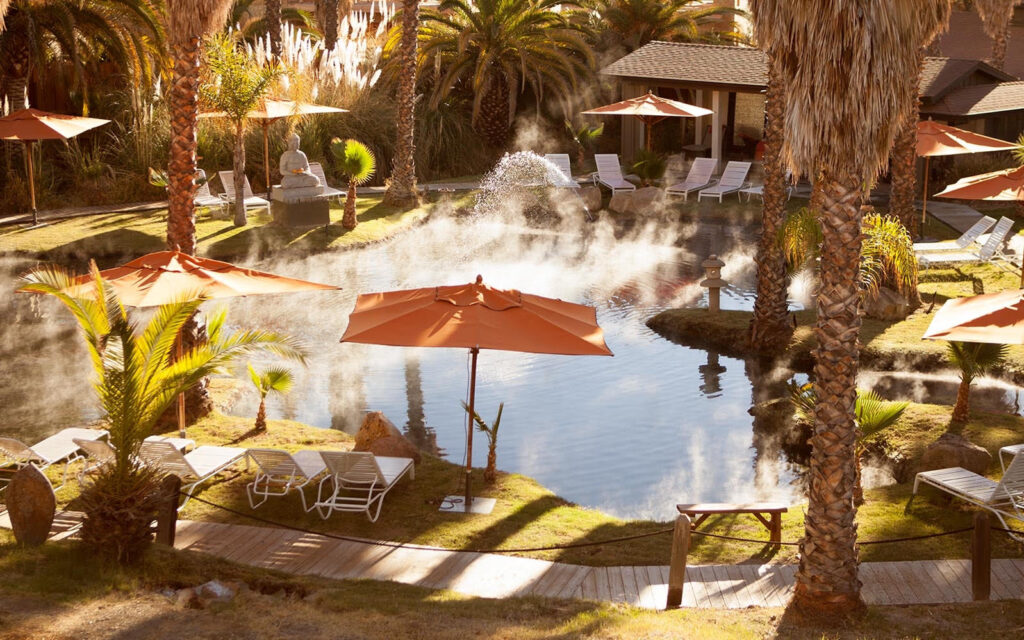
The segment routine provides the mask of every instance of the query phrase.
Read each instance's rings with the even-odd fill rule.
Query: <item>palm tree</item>
[[[332,51],[337,43],[338,36],[339,8],[340,0],[316,0],[315,8],[317,24],[319,24],[323,37],[324,47],[326,51]]]
[[[955,423],[962,423],[967,421],[969,416],[969,400],[970,386],[974,379],[1005,360],[1008,354],[1008,346],[999,344],[949,341],[947,355],[950,361],[960,369],[960,383],[958,390],[956,402],[952,414],[951,421]]]
[[[479,432],[486,434],[488,441],[488,451],[487,462],[483,476],[485,484],[494,484],[497,478],[496,461],[496,451],[498,434],[504,406],[504,403],[500,403],[497,414],[492,424],[488,425],[475,410],[471,414]],[[463,409],[468,413],[470,409],[466,403],[462,402]]]
[[[275,61],[279,58],[281,51],[281,31],[282,25],[281,4],[281,0],[265,0],[265,15],[264,15],[271,52]]]
[[[891,143],[909,105],[908,93],[916,89],[916,58],[920,47],[925,45],[949,18],[950,0],[896,0],[886,3],[857,0],[824,3],[783,0],[751,0],[758,41],[779,66],[786,87],[787,99],[782,155],[793,174],[818,175],[823,195],[820,285],[818,293],[814,382],[817,395],[808,481],[808,504],[794,599],[795,609],[806,615],[843,615],[863,608],[858,577],[854,493],[856,474],[855,386],[859,360],[861,229],[860,203],[864,189],[885,163]],[[809,60],[815,72],[807,73]]]
[[[273,367],[258,373],[250,364],[248,370],[250,377],[260,396],[260,402],[254,427],[256,431],[266,431],[266,417],[265,402],[268,394],[275,393],[284,395],[293,387],[293,377],[291,371],[285,368]]]
[[[983,30],[992,40],[992,52],[990,62],[996,68],[1002,70],[1004,65],[1008,39],[1010,22],[1013,16],[1014,8],[1021,0],[974,0],[974,4],[982,21]]]
[[[578,126],[573,124],[569,119],[566,119],[564,124],[573,141],[576,146],[576,158],[578,167],[582,167],[585,161],[586,152],[591,152],[596,147],[598,139],[604,134],[604,124],[594,125],[583,124]]]
[[[919,89],[910,96],[911,104],[905,119],[895,138],[890,156],[891,187],[890,200],[890,213],[898,218],[914,238],[919,234],[918,220],[914,206],[916,196],[917,128],[919,117],[920,100]],[[918,78],[920,78],[926,55],[926,47],[921,47],[918,57]]]
[[[336,167],[348,177],[349,185],[342,222],[344,229],[354,229],[358,223],[356,215],[357,186],[366,182],[372,177],[375,171],[375,158],[367,146],[360,142],[351,139],[343,141],[335,137],[331,143],[331,149],[335,159]]]
[[[235,141],[233,159],[233,178],[235,198],[234,225],[241,226],[246,225],[246,210],[244,194],[245,172],[245,126],[248,114],[257,107],[270,90],[272,83],[283,75],[282,69],[275,64],[268,66],[261,65],[236,45],[230,36],[220,35],[210,39],[207,45],[205,58],[210,75],[209,80],[201,85],[201,100],[213,110],[225,113],[235,128]]]
[[[576,92],[579,79],[588,72],[594,57],[586,40],[589,30],[578,17],[577,3],[560,0],[443,0],[437,9],[424,9],[420,36],[419,62],[421,71],[434,71],[429,108],[436,109],[454,90],[471,97],[472,103],[472,120],[474,127],[487,144],[495,148],[503,147],[509,136],[518,98],[528,85],[539,105],[548,95],[567,105]]]
[[[127,563],[138,559],[147,545],[156,502],[156,475],[137,462],[141,443],[176,396],[205,377],[221,371],[237,357],[265,352],[304,361],[304,352],[291,339],[263,331],[245,331],[226,336],[224,312],[216,314],[209,323],[209,340],[192,348],[172,364],[170,358],[177,334],[203,302],[202,298],[158,307],[146,326],[140,329],[113,292],[105,285],[94,262],[90,265],[95,286],[89,299],[72,297],[65,293],[72,285],[71,275],[59,267],[39,267],[24,276],[19,290],[55,296],[76,318],[93,366],[94,386],[107,423],[110,443],[115,450],[114,463],[103,468],[83,490],[81,499],[85,517],[81,537],[98,552]]]
[[[734,30],[721,27],[731,27],[732,18],[745,15],[744,11],[732,8],[710,5],[701,0],[596,0],[595,7],[600,18],[599,29],[603,29],[604,48],[612,47],[623,48],[628,52],[635,50],[652,41],[726,43],[741,41],[744,37]]]
[[[256,14],[252,7],[258,0],[234,0],[227,21],[227,26],[233,28],[237,27],[245,41],[253,43],[257,40],[269,36],[271,52],[275,58],[280,55],[281,47],[282,27],[285,22],[296,26],[305,32],[315,33],[317,31],[314,17],[310,12],[293,7],[281,7],[281,0],[269,0],[262,15]],[[270,5],[276,3],[276,19],[274,14],[275,8]]]
[[[415,113],[417,70],[417,40],[419,25],[419,0],[403,0],[401,15],[399,57],[400,71],[397,92],[396,143],[393,170],[390,182],[384,196],[384,203],[394,206],[410,206],[417,202],[415,166]]]
[[[786,189],[784,168],[781,161],[781,151],[786,92],[778,65],[768,57],[769,78],[766,94],[766,120],[763,157],[764,179],[761,234],[755,259],[757,270],[757,292],[749,330],[751,347],[761,353],[780,353],[789,342],[793,329],[789,316],[787,293],[789,280],[784,255],[779,244],[779,232],[785,218]]]

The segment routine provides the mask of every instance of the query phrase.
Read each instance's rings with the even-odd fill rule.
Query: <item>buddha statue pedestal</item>
[[[329,196],[323,194],[323,186],[283,189],[279,184],[272,187],[271,202],[271,212],[275,222],[289,227],[303,227],[324,226],[330,224],[330,217]]]

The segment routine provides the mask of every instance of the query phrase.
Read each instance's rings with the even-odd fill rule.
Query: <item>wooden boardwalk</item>
[[[531,595],[618,602],[651,609],[664,609],[667,594],[668,566],[588,567],[505,555],[438,551],[412,545],[395,547],[340,540],[278,528],[179,520],[174,547],[208,554],[243,564],[290,573],[340,579],[386,580],[489,598]],[[972,601],[969,560],[940,560],[868,563],[859,565],[865,603],[879,605],[940,604]],[[793,590],[796,565],[738,565],[688,565],[683,594],[683,607],[712,608],[784,607]],[[992,559],[992,600],[1024,599],[1024,559]],[[54,523],[54,538],[73,537],[80,516],[63,512]],[[5,513],[0,514],[0,526],[10,527]]]

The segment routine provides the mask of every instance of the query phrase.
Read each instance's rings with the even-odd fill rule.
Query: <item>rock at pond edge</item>
[[[6,490],[6,500],[13,533],[18,542],[27,546],[39,546],[45,542],[49,534],[56,512],[56,503],[54,491],[49,481],[42,472],[32,465],[26,465],[16,472]]]

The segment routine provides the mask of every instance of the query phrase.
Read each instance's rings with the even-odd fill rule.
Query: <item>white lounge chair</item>
[[[748,186],[746,179],[752,163],[746,162],[730,161],[726,166],[718,182],[714,185],[698,192],[698,202],[704,197],[715,197],[721,202],[724,195],[735,193]]]
[[[198,184],[194,198],[194,205],[197,207],[216,207],[223,208],[226,204],[226,199],[213,195],[210,189],[205,170],[197,169]]]
[[[293,489],[298,490],[304,511],[310,511],[311,507],[307,508],[303,487],[326,470],[326,465],[319,451],[305,450],[293,454],[280,450],[255,448],[248,450],[247,454],[250,460],[254,462],[257,468],[255,479],[246,486],[250,506],[254,509],[261,505],[271,496],[283,496]]]
[[[109,442],[102,440],[86,440],[75,437],[74,441],[85,454],[85,460],[83,466],[78,473],[78,477],[80,484],[88,474],[114,462],[116,451]],[[168,442],[180,451],[184,451],[195,446],[195,441],[191,439],[160,436],[148,436],[144,442]]]
[[[617,154],[595,154],[595,159],[597,171],[593,178],[595,183],[603,185],[609,188],[613,194],[620,192],[631,192],[636,190],[636,186],[625,179],[622,174],[619,158]]]
[[[708,187],[712,182],[712,176],[718,163],[716,159],[698,157],[693,160],[688,173],[684,181],[668,187],[666,193],[670,195],[681,195],[686,202],[689,193],[695,191]]]
[[[1004,528],[1008,528],[1005,518],[1009,517],[1024,522],[1024,454],[1017,453],[998,482],[960,467],[948,468],[922,472],[916,475],[912,495],[906,507],[908,511],[921,483],[927,484],[993,513],[998,519]],[[1024,542],[1024,531],[1020,534],[1010,534],[1014,539]]]
[[[334,511],[351,512],[365,512],[371,522],[376,522],[379,516],[384,497],[407,472],[414,478],[413,460],[409,458],[376,456],[368,452],[320,451],[323,461],[327,467],[329,475],[320,482],[315,506],[322,518],[327,519]]]
[[[926,268],[935,264],[958,262],[988,262],[1005,257],[1002,251],[1003,246],[1013,225],[1013,221],[1006,217],[1001,217],[984,243],[978,250],[973,251],[969,250],[962,252],[938,252],[917,254],[918,261]]]
[[[919,243],[914,243],[913,248],[916,253],[940,251],[959,250],[964,250],[977,242],[982,234],[989,230],[997,222],[994,218],[987,216],[983,216],[958,238],[950,241]]]
[[[571,188],[579,188],[579,184],[572,178],[571,163],[570,158],[568,154],[545,154],[545,159],[554,164],[564,177],[556,181],[549,180],[551,186]]]
[[[199,485],[235,464],[245,456],[247,449],[239,448],[203,445],[185,455],[169,442],[147,442],[142,443],[140,450],[140,457],[147,465],[178,476],[183,482],[182,489],[186,497],[178,509],[183,508]]]
[[[219,171],[218,174],[224,193],[224,198],[228,205],[234,204],[236,197],[233,179],[233,171]],[[243,189],[244,205],[246,209],[264,207],[269,208],[270,203],[263,198],[255,196],[252,191],[247,176],[244,179]]]
[[[64,463],[62,483],[55,490],[62,488],[66,482],[70,464],[82,458],[80,447],[74,440],[99,440],[108,436],[108,431],[85,428],[67,428],[29,447],[17,439],[9,438],[0,438],[0,452],[7,461],[4,467],[12,464],[19,469],[30,464],[42,471],[55,464]]]
[[[346,196],[345,191],[329,186],[323,167],[320,162],[309,162],[310,172],[319,179],[324,189],[322,193],[330,198],[336,198],[339,204]]]

